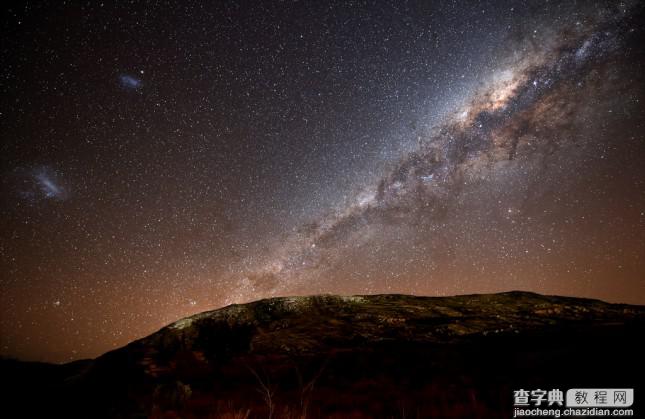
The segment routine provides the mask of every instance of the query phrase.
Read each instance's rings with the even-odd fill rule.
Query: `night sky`
[[[636,3],[488,1],[180,2],[176,4],[112,2],[28,4],[4,9],[1,35],[0,114],[2,188],[0,262],[0,355],[32,360],[62,362],[97,355],[152,332],[181,317],[231,304],[280,295],[402,293],[433,296],[523,290],[645,305],[645,50],[642,6]]]

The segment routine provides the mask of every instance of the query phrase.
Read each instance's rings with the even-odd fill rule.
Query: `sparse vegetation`
[[[2,369],[7,403],[19,403],[39,413],[65,412],[68,417],[241,418],[354,418],[497,417],[509,415],[511,391],[518,386],[574,386],[583,383],[599,383],[604,376],[627,387],[636,387],[642,377],[645,345],[640,338],[645,330],[645,307],[606,304],[600,301],[513,292],[504,294],[433,298],[401,295],[286,297],[227,307],[180,320],[152,335],[93,360],[74,365],[27,364],[4,359]],[[604,367],[594,362],[598,357],[614,360]],[[28,403],[26,398],[40,400],[45,403]],[[47,412],[38,409],[47,405]]]

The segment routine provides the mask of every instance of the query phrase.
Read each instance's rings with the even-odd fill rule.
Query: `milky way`
[[[636,2],[615,3],[400,2],[207,4],[187,2],[175,6],[47,4],[9,9],[2,49],[2,147],[2,207],[0,350],[1,355],[60,362],[97,355],[149,333],[184,316],[230,304],[281,295],[383,293],[442,295],[520,290],[605,299],[614,302],[645,303],[645,183],[643,7]]]
[[[406,292],[414,281],[413,290],[426,289],[430,292],[452,288],[434,274],[442,254],[465,239],[464,247],[471,245],[471,235],[484,242],[521,216],[536,222],[549,217],[548,210],[530,216],[532,201],[571,187],[577,179],[569,179],[586,160],[606,147],[607,137],[599,137],[596,130],[605,128],[589,119],[590,113],[611,121],[612,106],[628,107],[630,112],[640,112],[638,99],[625,103],[622,95],[628,94],[630,87],[621,82],[615,60],[633,30],[623,13],[601,16],[593,25],[580,26],[568,21],[550,30],[546,38],[532,36],[515,44],[516,57],[500,65],[499,76],[487,81],[462,108],[456,110],[441,124],[421,139],[417,149],[405,156],[383,177],[352,198],[349,205],[338,208],[329,216],[304,227],[293,235],[257,269],[243,275],[233,301],[254,299],[257,294],[282,295],[295,292],[308,293],[312,286],[323,291],[342,273],[335,272],[339,264],[357,277],[347,288],[356,292]],[[465,284],[451,276],[457,292],[473,292],[487,288],[471,275],[464,275]],[[368,261],[375,266],[389,265],[392,281],[382,281],[389,273],[366,270],[364,264]],[[412,264],[421,264],[421,270],[414,266],[402,268],[400,262],[407,252],[415,254]],[[519,247],[513,230],[521,231],[522,227],[511,226],[507,247]],[[549,253],[561,245],[553,240],[539,245]],[[515,288],[514,276],[500,288]],[[454,225],[456,220],[466,223],[476,220],[473,226]],[[494,271],[486,275],[504,275]]]

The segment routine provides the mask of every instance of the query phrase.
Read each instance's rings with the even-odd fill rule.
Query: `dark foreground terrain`
[[[15,417],[61,417],[250,418],[387,417],[396,418],[439,417],[512,417],[514,389],[545,389],[635,387],[635,415],[645,414],[642,399],[645,345],[645,307],[609,304],[594,300],[546,296],[521,292],[437,298],[390,295],[344,297],[328,296],[277,298],[223,308],[182,319],[145,338],[91,360],[62,365],[1,361],[2,410],[15,413]]]

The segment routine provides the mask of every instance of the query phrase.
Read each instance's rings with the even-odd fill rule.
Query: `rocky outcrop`
[[[464,417],[507,417],[512,409],[512,390],[518,388],[554,388],[608,386],[636,387],[642,381],[645,321],[645,307],[611,304],[593,300],[511,292],[498,294],[432,298],[403,295],[284,297],[231,306],[182,319],[147,337],[134,342],[48,380],[46,392],[29,389],[29,380],[37,380],[37,373],[25,381],[26,388],[13,390],[46,398],[51,411],[60,410],[81,417]],[[41,373],[51,377],[53,365]]]

